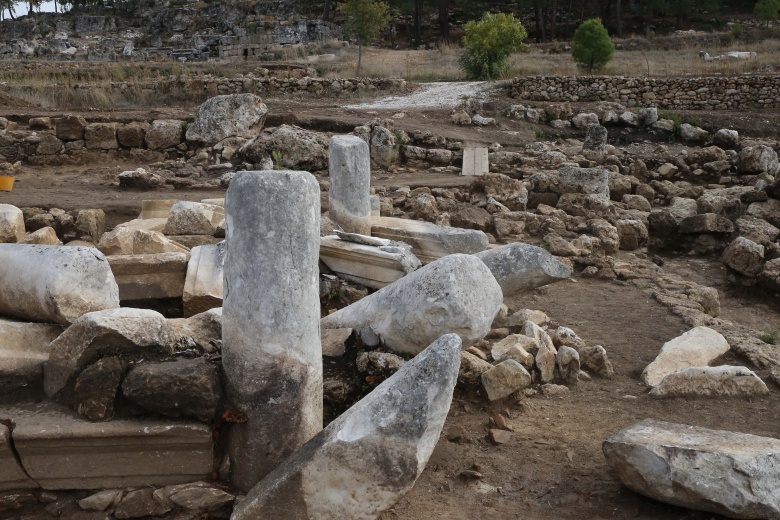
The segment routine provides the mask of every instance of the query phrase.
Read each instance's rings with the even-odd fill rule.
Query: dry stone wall
[[[631,106],[654,106],[665,109],[698,110],[724,110],[774,108],[780,107],[780,76],[774,75],[731,77],[663,77],[585,76],[532,76],[514,79],[511,88],[512,96],[521,99],[541,101],[616,101]]]
[[[402,79],[350,78],[322,78],[306,77],[292,78],[258,77],[249,75],[233,78],[226,78],[210,76],[202,76],[190,77],[184,76],[161,81],[145,83],[120,82],[111,84],[111,89],[126,90],[138,90],[157,92],[163,92],[180,89],[192,92],[203,92],[209,95],[247,93],[254,93],[259,95],[309,94],[325,96],[376,90],[396,91],[406,88],[406,81]]]

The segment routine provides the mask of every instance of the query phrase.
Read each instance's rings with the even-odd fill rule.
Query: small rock
[[[118,504],[123,495],[123,490],[104,490],[98,492],[83,499],[78,502],[80,507],[85,510],[96,511],[105,511],[110,506]]]
[[[559,397],[565,395],[569,392],[569,388],[563,385],[551,384],[547,383],[540,386],[543,397]]]
[[[650,391],[650,395],[654,397],[716,396],[741,396],[764,395],[770,393],[765,383],[752,371],[744,367],[726,365],[715,367],[695,367],[682,369],[671,373],[664,377],[660,384]]]
[[[118,519],[141,518],[151,516],[158,516],[166,513],[170,511],[173,507],[161,503],[154,498],[154,488],[144,488],[142,489],[128,492],[117,506],[114,512],[114,516]]]
[[[599,345],[589,347],[585,347],[579,350],[581,366],[590,370],[597,375],[609,379],[614,378],[614,370],[612,365],[603,346]]]
[[[341,357],[345,352],[345,344],[351,335],[353,330],[350,328],[341,328],[337,329],[321,329],[322,343],[322,352],[324,356],[331,357]]]
[[[580,370],[580,358],[578,352],[574,349],[563,344],[558,350],[556,358],[556,362],[561,378],[566,385],[576,385],[578,382],[578,378]]]
[[[486,361],[468,352],[461,352],[461,362],[458,377],[459,380],[468,384],[475,384],[481,381],[481,377],[483,373],[492,368],[492,365]]]
[[[512,359],[508,359],[491,368],[483,373],[481,377],[482,384],[487,394],[488,398],[492,401],[506,397],[517,391],[525,388],[531,384],[531,376],[521,364]]]
[[[78,413],[91,421],[102,421],[110,419],[114,413],[114,404],[119,385],[125,370],[125,364],[117,357],[107,357],[97,361],[82,371],[76,379],[75,388],[75,397]]]
[[[496,445],[507,444],[511,439],[512,433],[508,431],[500,429],[490,429],[489,432],[489,437],[491,442]]]
[[[725,338],[720,333],[710,328],[701,326],[690,330],[682,335],[665,343],[655,360],[646,367],[642,373],[642,380],[649,386],[653,387],[658,386],[667,375],[683,368],[707,366],[711,362],[728,351],[730,347]]]

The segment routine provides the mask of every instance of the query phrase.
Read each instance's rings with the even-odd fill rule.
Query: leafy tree
[[[481,20],[468,22],[464,27],[465,34],[463,40],[465,50],[461,58],[461,65],[470,79],[476,79],[489,80],[505,76],[508,71],[507,58],[514,52],[522,48],[522,42],[528,34],[520,21],[515,19],[512,14],[497,14],[485,13]]]
[[[778,12],[780,9],[780,0],[758,0],[755,5],[754,12],[761,20],[769,21],[778,19]]]
[[[362,47],[364,43],[370,42],[377,38],[381,32],[388,25],[390,18],[389,9],[386,3],[378,0],[348,0],[338,5],[340,10],[348,19],[343,28],[345,33],[349,37],[354,37],[358,42],[359,49],[357,69],[359,75],[362,61]]]
[[[5,11],[7,10],[9,15],[11,19],[15,19],[15,0],[0,0],[0,19],[1,21]]]
[[[612,58],[614,54],[614,45],[610,38],[608,33],[599,19],[590,19],[583,22],[577,30],[574,35],[572,43],[572,56],[578,67],[587,70],[590,74],[595,70],[602,70]]]

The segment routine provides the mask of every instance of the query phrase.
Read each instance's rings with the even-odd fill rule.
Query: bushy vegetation
[[[469,79],[490,80],[506,76],[508,71],[507,58],[522,47],[523,40],[527,35],[525,28],[512,14],[496,14],[486,13],[481,20],[468,22],[464,28],[463,44],[465,49],[460,62]]]
[[[597,71],[603,70],[613,57],[615,48],[613,43],[607,31],[604,27],[599,19],[591,19],[583,22],[575,33],[572,43],[572,56],[578,67],[590,73]]]

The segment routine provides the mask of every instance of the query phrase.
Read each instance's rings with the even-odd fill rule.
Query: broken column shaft
[[[331,219],[345,231],[367,235],[371,235],[370,170],[370,152],[367,144],[360,137],[349,135],[337,135],[330,140],[329,149],[329,171],[331,184],[329,191],[329,214]]]
[[[310,173],[296,171],[264,171],[260,172],[242,172],[234,178],[226,196],[227,244],[224,272],[223,337],[223,367],[228,399],[231,405],[246,416],[246,421],[232,425],[227,442],[233,484],[244,491],[248,490],[322,428],[322,365],[319,326],[320,311],[318,277],[320,199],[318,183]]]

